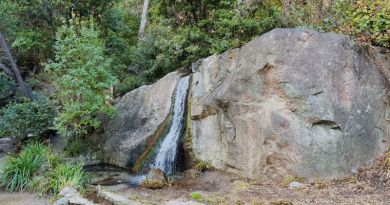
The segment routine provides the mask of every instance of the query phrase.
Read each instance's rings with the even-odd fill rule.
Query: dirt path
[[[351,178],[351,181],[326,182],[321,182],[309,184],[304,183],[305,187],[300,189],[292,190],[281,184],[268,185],[258,184],[224,173],[216,171],[207,171],[194,178],[188,176],[184,176],[164,189],[153,190],[141,188],[129,188],[116,191],[116,192],[145,204],[153,204],[158,205],[163,204],[167,201],[175,199],[186,201],[192,200],[190,196],[193,193],[199,193],[199,198],[195,200],[204,204],[219,205],[239,205],[243,204],[254,205],[303,205],[310,204],[333,205],[340,205],[344,204],[361,205],[371,204],[380,205],[390,204],[390,186],[378,187],[374,187],[369,184],[356,181]]]
[[[40,198],[35,195],[36,194],[30,193],[5,193],[0,191],[0,205],[48,205],[50,204],[48,199],[46,198]]]

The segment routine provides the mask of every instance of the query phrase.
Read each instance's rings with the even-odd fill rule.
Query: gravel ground
[[[36,194],[30,193],[8,193],[0,192],[0,205],[49,205],[49,199],[45,198],[40,198],[35,195]]]

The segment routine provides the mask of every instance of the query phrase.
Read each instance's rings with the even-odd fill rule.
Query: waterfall
[[[187,92],[189,85],[190,76],[187,76],[180,79],[177,86],[175,95],[172,124],[167,135],[161,144],[157,154],[155,160],[152,165],[152,168],[160,169],[167,175],[171,174],[175,172],[176,164],[177,153],[179,142],[180,137],[183,133],[185,122],[184,118],[185,114],[186,100]]]

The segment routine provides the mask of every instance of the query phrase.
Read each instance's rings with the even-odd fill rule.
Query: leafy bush
[[[0,99],[4,99],[9,97],[14,93],[16,85],[14,81],[13,81],[7,76],[2,73],[0,73]]]
[[[152,83],[166,74],[179,68],[187,66],[199,59],[210,55],[222,52],[228,49],[240,46],[249,41],[254,37],[270,30],[276,27],[280,27],[280,3],[269,0],[249,4],[245,4],[238,0],[225,0],[213,2],[209,1],[202,2],[176,1],[171,0],[165,1],[160,0],[152,2],[150,15],[152,20],[144,39],[133,49],[132,64],[139,66],[143,72],[142,75],[146,83]]]
[[[62,107],[59,117],[55,121],[55,126],[60,133],[64,135],[69,133],[84,134],[89,127],[97,128],[101,123],[95,118],[99,113],[112,114],[113,108],[108,101],[111,97],[112,93],[110,90],[116,81],[115,77],[110,73],[111,59],[106,56],[104,42],[99,37],[100,32],[92,25],[88,25],[82,24],[80,30],[76,30],[76,27],[72,26],[68,27],[64,26],[57,30],[55,48],[55,59],[46,64],[46,68],[52,77],[53,83],[57,91],[55,95],[55,99]]]
[[[79,155],[87,150],[87,142],[86,142],[78,137],[71,138],[68,142],[67,146],[66,146],[64,151],[67,156],[74,157]]]
[[[364,41],[371,42],[376,45],[390,48],[390,2],[387,0],[359,0],[348,9],[346,13],[347,17],[341,22],[341,26],[340,31],[356,36]]]
[[[103,14],[102,18],[103,20],[101,23],[100,28],[102,28],[102,37],[105,41],[107,52],[115,63],[111,65],[112,72],[120,81],[124,81],[129,75],[127,69],[131,61],[131,47],[137,43],[138,39],[139,19],[139,14],[134,14],[131,10],[134,8],[129,8],[121,1],[117,1],[111,9],[106,9]],[[133,6],[140,3],[139,1],[127,0],[127,5]]]
[[[59,193],[63,188],[68,187],[73,187],[82,192],[87,181],[87,177],[83,170],[83,164],[58,164],[56,167],[47,171],[44,177],[41,181],[36,182],[36,186],[35,190],[41,193],[53,194],[55,195]]]
[[[5,188],[5,190],[13,192],[14,191],[21,191],[26,190],[29,186],[32,178],[38,171],[45,162],[45,156],[48,152],[47,148],[40,144],[30,144],[17,156],[6,156],[6,163],[4,167],[0,173],[0,186]]]
[[[142,79],[139,76],[133,75],[126,78],[120,83],[117,85],[116,85],[115,89],[116,95],[123,95],[130,91],[135,89],[141,86],[143,83]]]
[[[28,101],[20,103],[11,103],[1,110],[0,111],[2,118],[0,121],[0,137],[13,137],[19,140],[21,140],[27,137],[37,137],[42,135],[46,132],[52,128],[54,117],[56,116],[56,112],[54,106],[47,101],[42,99],[35,102]]]
[[[186,39],[181,35],[175,35],[174,31],[168,26],[163,23],[151,25],[150,32],[145,34],[145,38],[139,42],[133,50],[132,57],[133,65],[139,66],[142,72],[142,76],[143,80],[147,83],[152,83],[158,79],[162,78],[166,74],[175,70],[185,64],[186,60],[185,58],[186,54],[185,49]]]
[[[368,42],[378,46],[389,47],[390,45],[390,2],[387,0],[360,0],[356,1],[348,0],[337,0],[330,3],[332,4],[325,4],[324,1],[316,0],[307,2],[293,1],[292,5],[288,8],[288,14],[284,14],[284,18],[286,19],[285,26],[292,27],[300,26],[316,28],[325,31],[334,31],[350,35],[357,37],[361,41]]]

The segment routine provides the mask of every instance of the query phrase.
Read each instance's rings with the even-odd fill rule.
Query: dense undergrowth
[[[66,186],[74,187],[82,191],[87,181],[87,178],[83,170],[82,164],[75,164],[67,163],[54,154],[49,148],[41,144],[35,143],[27,145],[18,155],[6,157],[4,166],[0,170],[0,186],[6,190],[11,192],[16,191],[34,191],[43,194],[47,194],[56,195]]]

